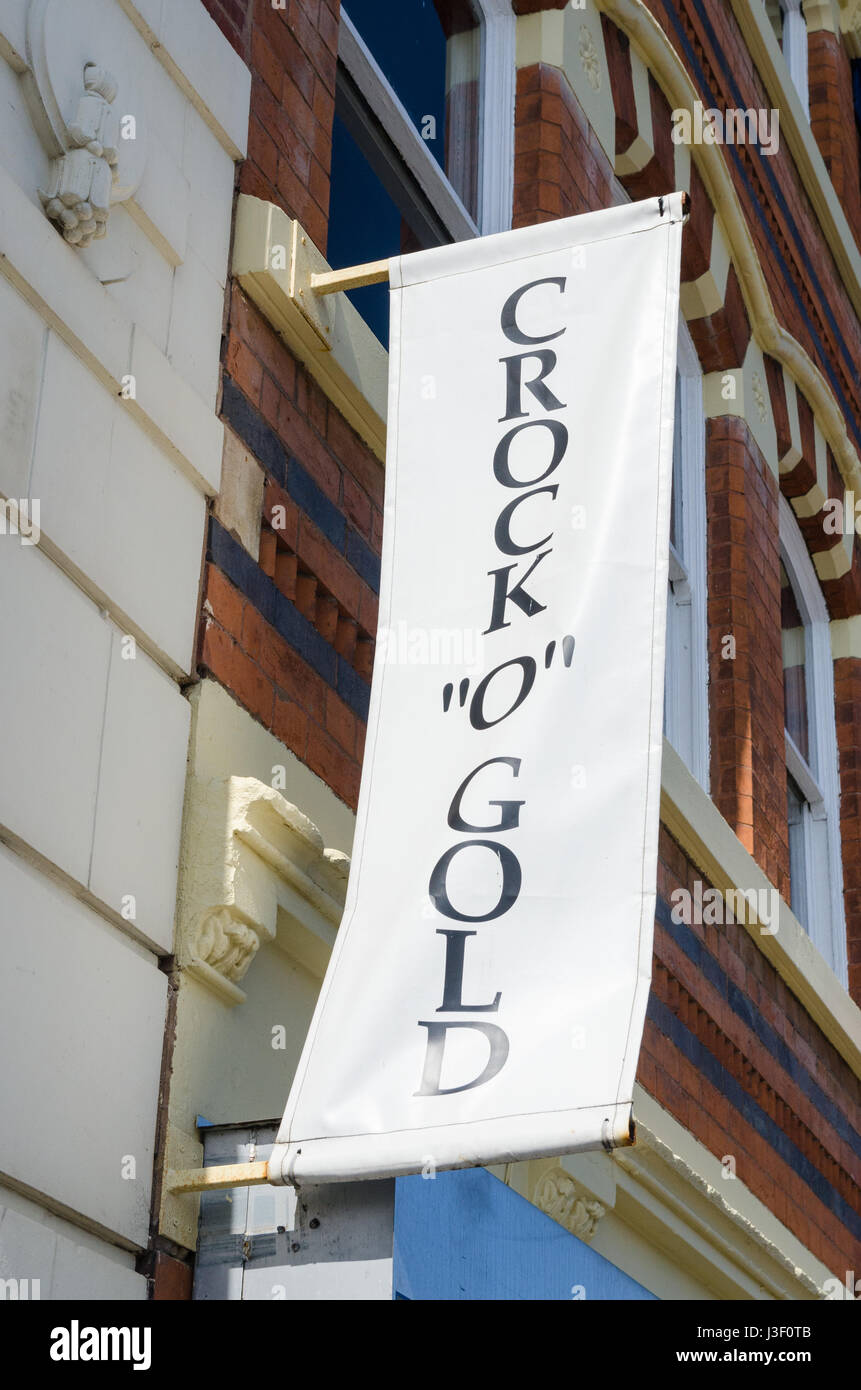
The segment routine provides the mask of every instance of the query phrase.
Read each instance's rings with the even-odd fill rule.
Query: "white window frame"
[[[413,121],[349,17],[349,6],[341,10],[338,57],[353,84],[453,240],[461,240],[510,228],[513,208],[516,61],[516,19],[509,0],[472,0],[481,16],[481,96],[479,120],[479,214],[475,221],[415,127]]]
[[[779,0],[780,9],[783,17],[781,47],[790,77],[801,102],[805,115],[809,119],[808,54],[808,32],[806,20],[802,8],[802,0]]]
[[[665,733],[693,776],[707,792],[709,788],[709,745],[707,611],[707,542],[705,476],[705,426],[702,373],[697,353],[684,320],[680,318],[677,355],[678,385],[677,417],[679,422],[677,446],[680,465],[673,502],[680,550],[670,545],[665,676]]]
[[[789,734],[785,732],[786,767],[804,798],[802,813],[803,879],[799,893],[805,904],[807,920],[802,923],[812,941],[844,986],[848,984],[848,970],[839,815],[840,786],[829,615],[816,572],[791,506],[781,494],[780,501],[780,553],[800,611],[805,637],[805,679],[810,759],[806,761]]]

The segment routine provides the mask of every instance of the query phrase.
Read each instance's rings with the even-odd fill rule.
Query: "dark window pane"
[[[481,36],[478,19],[470,0],[353,0],[344,8],[400,100],[431,154],[444,170],[470,213],[476,217],[478,197],[478,151]]]
[[[682,463],[682,405],[681,398],[682,382],[680,373],[677,369],[675,381],[674,427],[672,463],[672,487],[670,529],[670,541],[682,560],[685,559],[683,541],[683,511],[684,501]]]
[[[806,645],[804,624],[797,600],[785,568],[781,562],[780,570],[781,580],[782,636],[785,714],[785,727],[805,760],[810,762],[809,727],[806,684]]]
[[[425,234],[420,236],[412,227],[357,144],[346,124],[336,111],[333,135],[330,209],[327,260],[336,269],[420,249],[436,240]],[[351,291],[349,297],[384,346],[388,346],[389,328],[389,288],[387,282]]]
[[[787,773],[787,812],[789,833],[790,883],[790,905],[794,914],[802,925],[806,926],[807,916],[805,857],[804,848],[804,828],[805,800],[793,778]]]

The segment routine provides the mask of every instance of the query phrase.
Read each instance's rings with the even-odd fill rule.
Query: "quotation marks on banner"
[[[507,661],[496,668],[481,680],[475,690],[470,705],[470,723],[477,729],[489,728],[501,722],[520,705],[532,689],[537,673],[536,661],[531,657],[525,656]],[[518,664],[522,670],[521,687],[515,700],[509,709],[496,719],[486,720],[484,713],[484,699],[491,682],[502,671]],[[575,637],[566,634],[561,641],[563,665],[569,669],[574,661]],[[458,704],[462,709],[466,704],[471,682],[469,678],[464,678],[458,684]],[[455,687],[452,682],[447,682],[443,689],[443,710],[446,714],[452,706]],[[557,642],[553,640],[547,644],[544,655],[544,670],[550,669],[557,651]]]

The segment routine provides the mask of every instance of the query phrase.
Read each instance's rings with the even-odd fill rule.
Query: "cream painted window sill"
[[[383,463],[385,459],[385,428],[388,381],[388,354],[343,292],[319,297],[310,288],[310,275],[331,269],[298,222],[291,219],[276,205],[242,194],[238,201],[232,272],[244,290],[290,349],[313,375],[332,402]]]

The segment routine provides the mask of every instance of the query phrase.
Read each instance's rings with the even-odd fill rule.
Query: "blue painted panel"
[[[482,1168],[439,1173],[433,1180],[414,1176],[397,1179],[395,1205],[393,1298],[413,1300],[573,1300],[652,1300],[654,1295]]]

